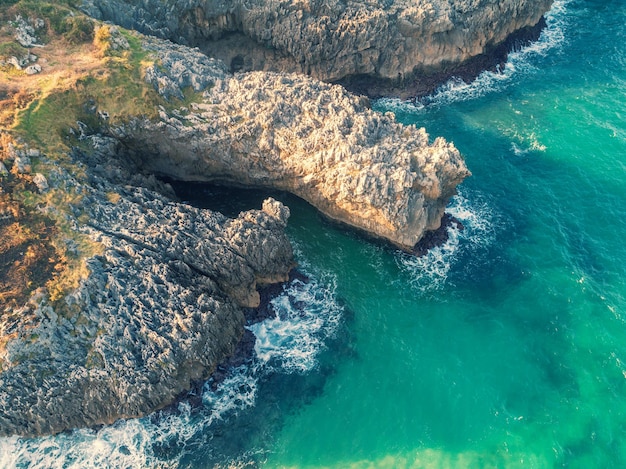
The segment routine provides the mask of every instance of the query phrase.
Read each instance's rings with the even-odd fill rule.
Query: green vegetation
[[[42,32],[42,39],[45,43],[56,37],[60,36],[72,43],[84,42],[92,40],[93,34],[93,22],[82,14],[76,11],[77,2],[59,0],[50,2],[34,0],[23,0],[15,2],[9,2],[8,5],[13,5],[4,19],[13,21],[18,14],[24,18],[33,17],[44,19],[46,27]]]
[[[80,121],[95,130],[106,124],[120,123],[132,116],[145,115],[154,116],[158,96],[154,90],[143,81],[142,70],[146,57],[138,38],[129,33],[123,33],[130,46],[128,50],[116,51],[109,47],[110,35],[108,27],[99,27],[100,35],[96,37],[92,20],[71,9],[70,2],[23,1],[0,4],[0,19],[9,22],[19,15],[25,18],[43,18],[46,26],[37,30],[37,36],[46,46],[37,50],[37,55],[47,58],[47,65],[43,74],[31,76],[16,73],[12,65],[0,71],[0,126],[0,156],[10,169],[9,143],[19,148],[25,145],[42,150],[52,163],[33,158],[33,169],[49,177],[60,165],[80,180],[85,178],[84,172],[70,160],[68,149],[79,143],[69,132]],[[82,202],[82,195],[77,188],[57,186],[42,194],[37,191],[30,175],[13,173],[0,178],[0,229],[1,289],[0,302],[5,320],[9,311],[24,304],[35,290],[44,287],[50,300],[57,303],[88,274],[85,259],[101,252],[102,247],[76,231],[74,224]],[[0,57],[23,56],[29,51],[13,40],[11,27],[0,28]],[[98,111],[104,111],[110,118],[105,122]]]
[[[100,62],[91,73],[80,76],[72,76],[62,81],[43,83],[39,90],[39,95],[24,109],[17,114],[15,130],[20,137],[48,150],[62,150],[67,147],[70,129],[75,128],[78,121],[95,131],[103,126],[121,124],[132,117],[143,116],[154,119],[157,114],[157,106],[164,103],[152,86],[143,81],[143,72],[146,66],[150,64],[138,38],[129,32],[123,33],[130,46],[128,50],[113,50],[110,46],[110,34],[108,26],[102,26],[96,32],[94,40],[97,50],[104,53],[102,58],[94,57],[94,61]]]
[[[0,43],[0,60],[6,60],[13,56],[19,57],[25,55],[28,51],[28,49],[22,46],[15,41],[4,42]]]

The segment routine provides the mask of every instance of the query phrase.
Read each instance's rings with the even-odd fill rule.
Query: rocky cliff
[[[471,76],[502,61],[516,40],[537,38],[543,16],[554,0],[445,0],[423,1],[395,0],[361,1],[331,0],[236,0],[227,2],[210,0],[84,0],[83,9],[93,16],[178,42],[199,47],[209,55],[222,59],[234,70],[260,70],[304,73],[327,82],[341,82],[371,95],[388,94],[407,96],[430,91],[450,75]]]
[[[202,180],[289,190],[309,201],[330,217],[409,250],[427,229],[437,228],[448,198],[468,172],[456,148],[439,138],[431,144],[424,130],[397,124],[392,115],[381,115],[368,108],[368,100],[305,76],[258,72],[232,75],[223,63],[190,48],[104,26],[95,33],[94,48],[86,44],[67,49],[66,39],[37,49],[42,70],[33,76],[11,74],[6,102],[17,107],[5,117],[16,129],[0,137],[2,195],[17,207],[0,218],[2,234],[31,228],[26,213],[45,218],[40,239],[46,242],[45,259],[58,259],[57,265],[46,265],[46,277],[32,281],[39,273],[23,274],[27,284],[0,313],[0,435],[39,435],[139,416],[167,405],[195,381],[206,378],[220,361],[232,353],[243,332],[243,309],[258,305],[257,285],[282,281],[295,263],[284,229],[290,210],[272,199],[235,219],[175,202],[168,187],[154,178],[155,173],[185,180]],[[28,266],[34,250],[22,254],[4,242],[0,255],[15,257],[15,266]],[[71,283],[54,280],[76,266],[82,266]],[[40,91],[58,71],[60,87]],[[30,19],[15,23],[18,31],[38,20]],[[76,241],[91,243],[92,249],[84,250]]]
[[[427,231],[438,228],[446,205],[458,185],[469,173],[460,154],[453,145],[439,138],[430,143],[425,130],[397,124],[392,114],[381,115],[368,108],[368,100],[348,93],[340,86],[327,84],[302,76],[258,72],[230,75],[197,51],[189,50],[182,54],[183,47],[151,39],[147,47],[158,55],[160,66],[157,72],[148,71],[148,79],[166,95],[181,93],[180,87],[194,76],[215,83],[204,94],[203,100],[172,113],[161,112],[159,121],[136,120],[120,128],[111,128],[109,132],[137,154],[144,170],[181,180],[214,181],[231,184],[287,190],[308,201],[328,217],[390,242],[409,252]]]
[[[219,214],[177,203],[155,191],[139,187],[118,185],[114,180],[129,182],[132,178],[128,165],[118,164],[120,153],[117,141],[96,136],[89,138],[89,152],[74,155],[95,167],[88,184],[81,183],[60,168],[55,169],[56,178],[49,178],[50,187],[70,184],[83,195],[76,209],[82,212],[81,220],[72,219],[76,228],[103,247],[101,253],[88,259],[89,276],[60,301],[51,301],[42,289],[36,291],[26,305],[0,317],[3,345],[0,349],[0,435],[20,434],[29,436],[52,433],[73,428],[112,422],[120,418],[141,416],[167,405],[196,381],[207,378],[216,365],[232,354],[243,333],[244,317],[243,308],[259,306],[258,285],[285,280],[294,262],[290,244],[283,231],[290,212],[278,202],[268,198],[261,209],[241,213],[237,219],[229,219]],[[167,189],[152,179],[146,179],[143,185]]]
[[[459,62],[500,40],[510,32],[537,21],[547,3],[477,1],[444,3],[304,1],[147,1],[94,0],[83,5],[87,11],[182,42],[227,45],[224,54],[244,49],[225,64],[195,49],[92,22],[62,2],[14,2],[0,7],[0,39],[26,32],[34,41],[2,48],[2,54],[24,54],[25,58],[0,62],[0,118],[8,131],[0,133],[0,229],[4,237],[25,238],[28,244],[0,242],[0,255],[27,279],[16,294],[3,291],[0,319],[0,434],[40,435],[142,415],[169,404],[195,380],[203,379],[233,350],[243,331],[243,309],[258,305],[257,285],[284,280],[295,261],[284,230],[290,210],[272,199],[234,219],[178,203],[155,174],[179,179],[288,190],[312,203],[326,216],[410,251],[428,230],[438,228],[446,202],[469,173],[456,147],[440,138],[430,140],[424,129],[398,124],[393,115],[372,112],[368,99],[306,75],[260,71],[232,74],[232,68],[273,68],[303,71],[330,81],[366,75],[390,80]],[[75,266],[84,266],[69,282],[57,281]],[[262,52],[268,60],[262,65],[248,64]],[[23,70],[28,63],[40,66],[32,75]],[[38,239],[45,241],[45,249],[35,250]]]

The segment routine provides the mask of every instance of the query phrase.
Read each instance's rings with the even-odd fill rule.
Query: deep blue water
[[[215,393],[206,389],[200,410],[181,404],[178,413],[118,423],[95,432],[86,430],[38,440],[0,439],[0,467],[327,467],[618,468],[626,466],[626,1],[572,0],[555,4],[540,42],[513,55],[500,73],[486,73],[470,86],[452,82],[421,102],[378,101],[376,109],[395,112],[397,120],[425,127],[432,136],[444,136],[462,151],[473,176],[464,182],[449,209],[466,227],[463,232],[452,231],[449,242],[418,260],[326,224],[311,207],[294,197],[278,194],[292,209],[289,231],[302,269],[313,279],[309,284],[294,283],[275,302],[277,318],[251,327],[258,338],[256,362],[235,371]],[[263,194],[195,188],[187,197],[196,204],[234,212],[260,203]]]

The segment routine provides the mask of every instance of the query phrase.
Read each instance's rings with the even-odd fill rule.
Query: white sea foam
[[[397,262],[410,277],[409,281],[413,288],[422,293],[440,289],[446,284],[450,271],[463,249],[474,250],[492,243],[494,233],[493,217],[488,205],[476,195],[471,200],[466,198],[460,190],[459,194],[453,197],[446,211],[464,225],[462,230],[454,225],[448,228],[448,240],[441,245],[430,249],[425,255],[418,257],[402,253],[397,253]]]
[[[525,75],[539,72],[536,65],[537,59],[555,51],[563,46],[569,21],[567,6],[571,0],[556,0],[546,16],[546,26],[543,30],[538,40],[516,51],[510,53],[504,66],[494,71],[486,71],[482,73],[471,83],[467,83],[459,78],[454,77],[437,89],[433,94],[414,100],[406,101],[390,98],[379,99],[375,107],[398,113],[412,113],[421,112],[431,106],[442,106],[457,102],[473,100],[491,93],[501,91],[512,83]]]
[[[275,317],[253,325],[248,328],[256,335],[255,351],[258,358],[272,368],[289,372],[306,372],[315,367],[317,354],[323,349],[324,340],[334,333],[342,314],[342,307],[336,302],[334,277],[327,276],[321,285],[314,277],[307,282],[296,280],[289,285],[281,295],[271,301],[271,306],[275,313]]]
[[[140,420],[128,420],[96,431],[90,430],[77,430],[72,433],[37,439],[4,438],[0,439],[0,467],[7,468],[51,469],[116,467],[150,467],[157,468],[172,467],[172,465],[163,463],[155,458],[152,451],[152,443],[153,431]]]
[[[310,282],[293,281],[271,304],[276,313],[275,317],[249,327],[258,336],[256,349],[258,356],[250,366],[242,366],[232,370],[223,382],[214,389],[205,384],[202,394],[202,408],[192,410],[191,405],[184,401],[180,403],[176,412],[161,413],[151,417],[121,421],[97,430],[77,430],[70,433],[36,439],[0,438],[0,468],[58,469],[73,468],[132,468],[136,467],[167,468],[178,467],[187,450],[195,442],[208,440],[215,425],[255,405],[260,378],[270,372],[288,373],[309,371],[315,366],[317,353],[324,348],[324,340],[334,333],[342,315],[342,308],[336,299],[334,277],[327,275],[317,276],[307,271]],[[232,467],[229,462],[223,467]],[[231,465],[238,466],[237,460]]]
[[[213,391],[207,384],[204,388],[202,398],[203,402],[209,411],[207,417],[203,422],[203,426],[209,426],[214,422],[218,420],[223,420],[225,416],[253,406],[255,403],[257,394],[259,369],[257,364],[254,363],[250,366],[240,366],[230,371],[226,379]]]

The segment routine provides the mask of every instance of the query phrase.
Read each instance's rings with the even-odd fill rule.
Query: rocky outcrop
[[[121,137],[125,144],[141,152],[144,169],[183,180],[214,181],[231,184],[287,190],[305,199],[329,217],[389,241],[405,250],[411,250],[427,230],[437,229],[444,209],[459,183],[469,174],[457,150],[441,138],[430,144],[425,130],[398,125],[391,116],[382,116],[367,109],[363,101],[348,94],[341,88],[311,82],[299,76],[285,76],[262,73],[253,73],[228,80],[225,91],[211,93],[212,103],[195,105],[186,115],[163,115],[160,123],[137,122],[134,128],[126,127]]]
[[[154,86],[173,94],[172,89],[190,76],[177,76],[176,70],[192,70],[206,80],[213,76],[213,86],[205,92],[203,100],[177,112],[167,113],[162,109],[160,122],[137,120],[121,128],[110,129],[110,133],[134,151],[146,171],[169,176],[179,180],[210,181],[239,185],[287,190],[308,201],[330,218],[386,240],[409,252],[426,231],[438,229],[446,204],[458,185],[469,173],[460,154],[454,146],[440,138],[431,143],[424,129],[397,124],[392,114],[382,115],[369,109],[367,99],[349,94],[340,86],[327,84],[299,75],[283,75],[261,72],[231,75],[217,69],[215,62],[203,63],[203,55],[197,51],[188,51],[183,60],[194,67],[183,66],[171,57],[183,58],[175,52],[182,47],[152,39],[148,45],[160,57],[159,80]]]
[[[61,214],[52,196],[37,209],[57,212],[64,228],[81,232],[101,249],[85,261],[87,274],[75,290],[53,301],[42,288],[31,297],[29,304],[0,316],[0,435],[40,435],[142,415],[168,405],[194,382],[207,377],[220,361],[232,353],[243,332],[243,309],[259,305],[257,286],[285,280],[293,264],[292,250],[284,231],[290,210],[269,198],[261,209],[244,212],[234,219],[171,201],[167,186],[147,174],[167,175],[180,180],[206,181],[287,190],[310,202],[329,217],[410,251],[425,233],[438,227],[448,199],[469,173],[456,147],[440,138],[430,141],[424,129],[398,124],[392,114],[382,115],[371,110],[367,98],[352,95],[339,86],[327,84],[302,75],[261,72],[231,74],[223,63],[189,48],[158,39],[145,39],[144,78],[162,95],[158,120],[135,117],[123,124],[111,125],[107,110],[89,106],[98,130],[81,123],[73,133],[81,142],[73,157],[72,169],[84,174],[79,181],[53,161],[45,160],[46,151],[32,153],[33,167],[47,170],[32,179],[32,187],[44,196],[69,190],[75,197]],[[13,157],[11,174],[30,173],[29,152]],[[227,16],[222,28],[238,23],[237,17]],[[205,3],[216,8],[231,9],[232,4]],[[69,239],[66,252],[74,250]],[[177,105],[183,97],[188,106]]]
[[[385,0],[358,2],[342,0],[238,0],[227,2],[203,0],[143,0],[131,2],[127,0],[84,0],[83,8],[88,14],[178,42],[200,47],[210,55],[222,59],[234,70],[259,70],[304,73],[325,81],[346,83],[371,94],[388,93],[405,95],[428,91],[451,75],[465,75],[468,71],[477,72],[496,65],[507,54],[511,39],[536,38],[542,17],[554,0],[437,0],[433,1]]]
[[[74,428],[112,422],[119,418],[140,416],[169,404],[195,381],[207,378],[217,364],[233,352],[244,331],[244,309],[259,305],[257,285],[286,280],[293,263],[291,246],[284,233],[289,210],[274,200],[265,201],[262,209],[243,212],[235,219],[175,202],[149,189],[113,184],[101,174],[108,174],[126,182],[133,178],[116,163],[117,142],[101,138],[92,138],[101,150],[80,156],[94,168],[91,185],[82,185],[65,173],[64,182],[74,184],[83,193],[81,221],[73,220],[75,227],[103,245],[103,252],[86,261],[90,273],[77,290],[59,302],[51,304],[43,294],[34,295],[30,304],[8,316],[4,314],[0,323],[4,347],[0,348],[0,435],[40,435]],[[33,318],[27,325],[18,318],[27,316]]]
[[[0,435],[39,435],[139,416],[168,405],[196,381],[206,378],[234,350],[243,333],[244,309],[259,305],[257,286],[285,280],[295,261],[284,231],[290,209],[269,198],[260,210],[245,211],[235,219],[173,202],[166,186],[147,174],[163,174],[182,180],[209,181],[288,190],[308,200],[329,217],[410,250],[426,231],[437,227],[448,199],[468,172],[456,148],[439,138],[431,144],[424,130],[397,124],[393,116],[372,112],[366,98],[353,96],[339,86],[326,84],[304,76],[259,72],[232,75],[221,62],[189,48],[158,39],[145,39],[143,45],[153,60],[143,76],[170,104],[184,97],[189,106],[160,108],[157,121],[137,117],[122,125],[109,126],[107,109],[89,108],[103,128],[90,130],[81,122],[73,133],[82,142],[72,158],[88,173],[88,180],[78,180],[52,161],[46,161],[47,173],[32,176],[33,189],[42,194],[67,189],[77,195],[63,225],[87,235],[102,250],[85,261],[88,273],[76,290],[53,302],[41,288],[25,306],[0,316]],[[11,171],[19,175],[32,172],[30,157],[40,161],[47,152],[30,149],[14,154]]]

